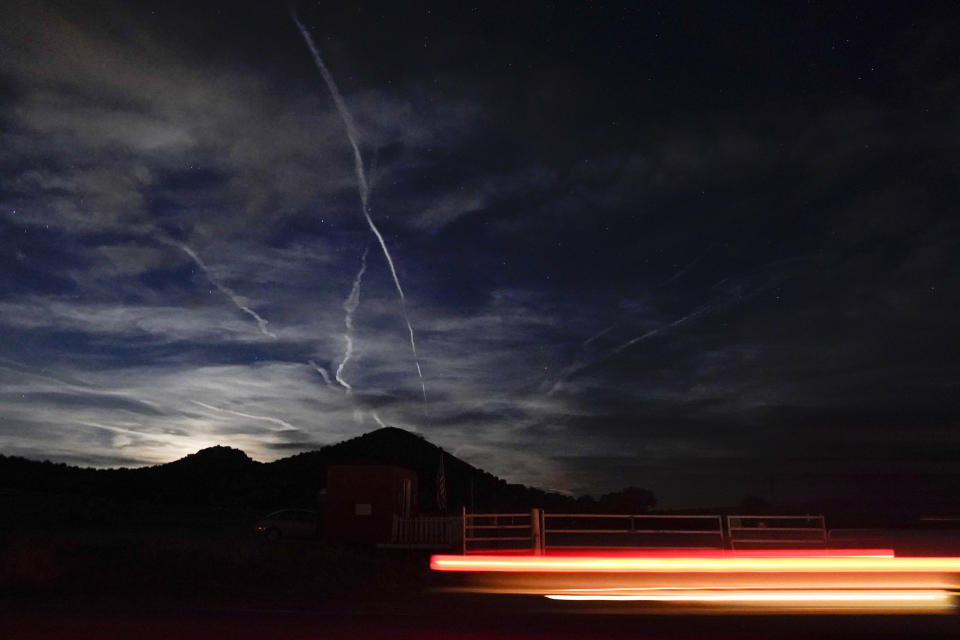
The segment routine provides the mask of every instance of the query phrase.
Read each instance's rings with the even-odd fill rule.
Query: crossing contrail
[[[186,244],[170,241],[170,243],[178,247],[192,259],[200,268],[204,273],[208,280],[240,310],[252,317],[257,323],[260,330],[263,334],[274,339],[279,337],[267,328],[269,322],[261,316],[248,305],[248,301],[220,282],[210,271],[208,267],[198,254],[188,246]]]
[[[593,335],[581,344],[581,348],[585,347],[589,345],[601,337],[605,335],[617,327],[617,324],[613,324]]]
[[[218,407],[200,401],[192,400],[193,403],[206,409],[220,413],[226,413],[241,417],[269,422],[280,426],[290,430],[300,430],[288,422],[281,419],[268,416],[260,416]]]
[[[714,284],[712,288],[715,294],[712,300],[703,304],[685,315],[630,339],[586,362],[578,361],[564,369],[546,394],[551,395],[560,389],[565,380],[578,373],[610,359],[638,344],[707,314],[724,311],[751,299],[775,286],[778,286],[793,273],[794,265],[808,261],[808,257],[798,256],[774,261],[763,265],[740,277],[727,277]],[[683,269],[688,271],[696,261]]]
[[[613,349],[604,356],[604,360],[622,352],[636,344],[661,333],[665,330],[679,326],[708,312],[714,307],[710,304],[705,304],[693,311],[661,327],[646,332],[620,345]]]
[[[344,123],[346,131],[353,153],[354,165],[363,215],[371,231],[377,239],[387,263],[400,299],[402,313],[408,329],[411,347],[421,385],[424,402],[426,402],[426,390],[416,346],[415,336],[406,306],[406,298],[397,274],[393,260],[383,237],[370,215],[369,200],[370,186],[368,182],[354,121],[332,75],[324,63],[317,47],[307,29],[299,20],[291,7],[290,14],[309,49],[316,65],[322,76],[331,94],[336,107]]]
[[[22,368],[35,368],[11,359],[0,357],[0,361],[11,363],[21,368],[15,368],[0,365],[0,371],[7,371],[15,374],[18,376],[25,376],[41,380],[49,381],[61,386],[85,393],[95,394],[100,392],[94,389],[91,389],[88,382],[83,383],[71,382],[48,375],[44,375],[23,370]],[[42,372],[46,369],[40,369]]]
[[[564,381],[571,376],[611,358],[637,344],[660,334],[668,330],[682,325],[689,321],[707,313],[714,307],[710,304],[704,304],[693,311],[679,318],[659,327],[647,331],[607,351],[597,358],[584,363],[576,363],[565,369],[546,394],[551,395],[561,388]]]
[[[706,252],[704,253],[685,265],[671,276],[670,278],[662,282],[659,286],[664,286],[678,280],[696,267],[699,262],[706,256]]]
[[[309,360],[308,363],[316,372],[320,374],[327,386],[332,386],[332,382],[329,374],[325,368],[320,366],[313,360]]]
[[[343,304],[345,315],[344,321],[346,330],[344,334],[345,346],[343,357],[336,370],[335,375],[335,380],[349,392],[353,389],[343,377],[344,368],[351,358],[353,351],[353,315],[359,305],[362,279],[367,267],[367,261],[368,249],[365,249],[362,255],[361,266],[354,279],[351,291]]]

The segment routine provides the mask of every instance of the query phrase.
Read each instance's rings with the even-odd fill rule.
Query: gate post
[[[466,556],[467,546],[467,538],[466,515],[466,510],[465,506],[461,506],[461,516],[460,520],[461,528],[461,553]]]
[[[535,555],[542,555],[543,549],[541,523],[542,510],[538,508],[531,509],[531,543],[534,556]]]

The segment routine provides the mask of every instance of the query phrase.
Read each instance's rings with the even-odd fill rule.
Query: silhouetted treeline
[[[167,464],[134,469],[91,469],[0,455],[0,520],[20,520],[40,524],[47,522],[99,523],[121,521],[151,522],[175,518],[215,518],[218,512],[262,511],[282,507],[318,507],[328,464],[390,464],[415,469],[419,476],[419,512],[437,513],[436,485],[441,449],[416,435],[397,428],[385,428],[330,446],[263,464],[250,459],[243,451],[222,446],[212,447]],[[597,499],[582,499],[507,482],[443,451],[448,513],[458,513],[462,506],[475,511],[524,511],[538,506],[553,511],[575,510],[641,512],[653,507],[655,500],[649,491],[632,488]]]
[[[419,436],[397,428],[384,428],[343,442],[268,463],[253,462],[243,451],[222,446],[212,447],[167,464],[134,469],[91,469],[0,455],[0,523],[23,525],[50,523],[170,522],[193,523],[255,514],[281,507],[318,507],[328,465],[366,463],[399,465],[419,472],[419,513],[437,513],[436,478],[442,450]],[[747,496],[738,504],[683,511],[709,513],[824,514],[831,527],[914,525],[922,515],[960,515],[960,479],[954,477],[890,474],[867,478],[850,478],[845,491],[817,501],[772,502],[755,496]],[[447,492],[447,514],[457,514],[462,506],[477,512],[523,512],[536,506],[552,512],[597,513],[643,513],[654,509],[657,503],[651,491],[633,486],[595,498],[589,496],[575,497],[508,482],[443,452]]]

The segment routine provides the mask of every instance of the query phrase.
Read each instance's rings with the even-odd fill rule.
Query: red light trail
[[[945,613],[953,610],[953,596],[960,571],[960,557],[897,557],[890,549],[844,550],[820,550],[690,551],[656,551],[534,555],[433,555],[430,568],[440,572],[456,572],[474,576],[473,586],[454,590],[482,593],[519,593],[543,595],[551,600],[666,603],[706,606],[736,607],[737,611],[845,612],[922,613]]]

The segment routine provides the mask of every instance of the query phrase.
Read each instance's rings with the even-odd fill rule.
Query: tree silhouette
[[[656,506],[656,498],[649,490],[637,487],[626,487],[620,491],[603,495],[599,501],[600,510],[618,513],[630,513],[634,514],[645,513]]]

